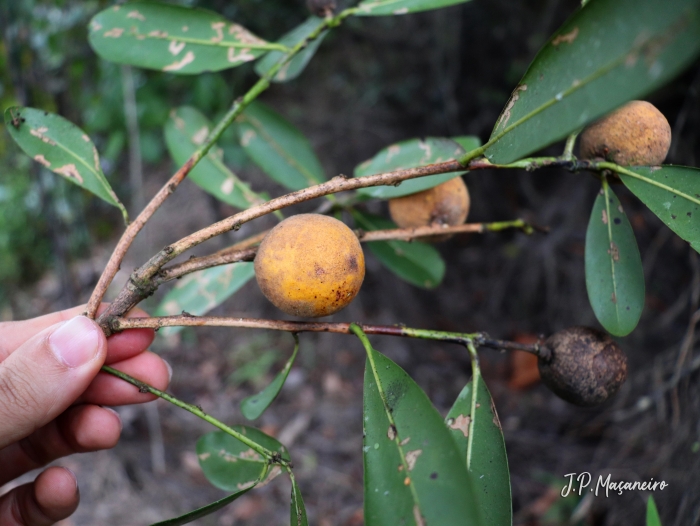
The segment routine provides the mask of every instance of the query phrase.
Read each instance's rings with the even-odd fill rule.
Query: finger
[[[64,322],[81,314],[85,309],[85,305],[27,320],[14,322],[6,322],[0,323],[0,334],[4,335],[0,343],[0,363],[12,352],[34,335],[58,323]],[[134,355],[148,347],[153,340],[155,333],[150,329],[134,329],[113,335],[108,341],[110,359],[117,361]],[[136,317],[149,317],[146,312],[138,308],[134,308],[125,316],[129,318]],[[109,304],[104,303],[98,310],[98,314],[105,310]]]
[[[82,405],[70,408],[57,418],[27,437],[0,450],[0,485],[16,478],[27,472],[41,467],[59,458],[75,453],[90,452],[115,447],[121,432],[121,419],[114,410],[93,405]]]
[[[148,393],[140,393],[137,387],[123,380],[108,373],[100,372],[81,396],[78,402],[102,405],[115,406],[120,405],[142,403],[154,400],[155,396]],[[169,365],[157,355],[151,352],[145,352],[136,356],[113,365],[114,368],[160,390],[165,390],[169,384],[172,373]]]
[[[79,316],[71,320],[44,330],[23,344],[5,360],[0,363],[0,449],[25,437],[63,413],[85,390],[98,372],[106,356],[107,342],[98,324],[84,317]]]
[[[0,523],[4,526],[49,526],[60,520],[67,518],[76,510],[79,502],[79,492],[75,475],[67,469],[62,467],[51,467],[41,473],[33,483],[23,485],[0,497]]]

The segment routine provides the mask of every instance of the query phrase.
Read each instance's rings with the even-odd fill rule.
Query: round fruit
[[[627,376],[627,360],[623,351],[611,337],[602,331],[586,327],[572,327],[556,333],[546,340],[545,345],[552,353],[547,359],[540,358],[538,364],[542,380],[552,391],[565,400],[580,406],[593,406],[601,403],[617,392]]]
[[[581,134],[580,155],[584,159],[602,158],[620,165],[660,165],[665,159],[671,145],[671,128],[663,114],[651,104],[645,101],[632,101],[587,127]]]
[[[401,228],[412,228],[433,225],[453,226],[463,224],[466,220],[470,207],[470,197],[466,185],[460,176],[432,188],[413,194],[389,200],[389,209],[392,220]]]
[[[319,317],[333,314],[348,305],[358,293],[364,277],[365,269],[364,255],[358,239],[351,229],[342,222],[327,216],[316,214],[299,214],[283,220],[266,235],[257,252],[254,263],[257,282],[264,295],[277,307],[288,314],[303,317]]]

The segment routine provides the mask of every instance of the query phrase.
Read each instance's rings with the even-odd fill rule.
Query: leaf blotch
[[[564,34],[560,34],[552,40],[552,45],[556,47],[563,43],[572,44],[577,37],[579,33],[579,27],[575,27],[569,32]]]
[[[461,431],[464,437],[468,437],[469,433],[469,427],[471,420],[470,416],[461,414],[454,418],[452,422],[448,424],[451,429]]]

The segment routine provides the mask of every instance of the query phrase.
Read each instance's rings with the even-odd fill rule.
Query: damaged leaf
[[[291,500],[290,511],[290,526],[308,526],[308,521],[304,504],[301,492],[295,478],[293,478],[292,481]]]
[[[291,190],[299,190],[323,182],[325,178],[323,169],[309,142],[301,132],[282,116],[265,104],[255,101],[249,105],[238,119],[237,129],[240,143],[250,158],[275,181]]]
[[[700,253],[700,170],[696,168],[669,165],[660,167],[632,167],[624,169],[618,173],[624,184],[643,202],[672,230],[683,239],[689,242],[692,248]]]
[[[301,51],[282,67],[278,73],[272,78],[272,82],[286,82],[297,78],[303,71],[316,52],[329,30],[325,30],[315,39],[307,44],[302,51]],[[278,43],[291,48],[308,37],[323,22],[320,18],[313,16],[283,36]],[[256,63],[255,68],[255,72],[261,77],[280,60],[285,56],[285,53],[278,51],[271,51]]]
[[[248,184],[242,181],[224,164],[222,150],[214,146],[205,157],[201,159],[188,175],[188,179],[223,202],[238,208],[245,209],[252,205],[263,201],[262,197],[251,190]],[[171,156],[177,166],[182,166],[196,150],[202,146],[211,131],[212,126],[208,119],[195,108],[185,106],[173,110],[164,128],[165,141]]]
[[[418,241],[409,242],[398,240],[390,241],[373,241],[366,244],[370,252],[389,270],[400,278],[418,287],[429,289],[437,287],[441,282],[445,273],[445,264],[439,252],[432,246],[426,243]],[[353,217],[360,228],[367,231],[397,228],[393,222],[379,216],[353,211]]]
[[[353,324],[350,328],[360,339],[365,347],[367,358],[364,382],[363,425],[364,429],[363,452],[365,474],[364,485],[365,500],[364,518],[366,526],[383,526],[391,524],[457,526],[482,524],[477,508],[475,490],[456,445],[442,419],[420,387],[396,364],[375,350],[359,327]]]
[[[393,15],[398,15],[423,11],[436,9],[467,2],[469,0],[364,0],[358,5],[357,9],[356,16],[370,16]]]
[[[586,284],[590,303],[597,318],[607,331],[616,336],[625,336],[635,328],[640,318],[644,306],[645,292],[644,276],[641,258],[634,233],[627,217],[617,197],[604,179],[603,186],[596,199],[592,210],[586,235],[585,252],[585,264]]]
[[[507,456],[503,434],[495,406],[487,387],[477,367],[474,377],[462,390],[447,416],[445,422],[460,452],[462,461],[467,467],[474,485],[479,507],[486,524],[493,526],[510,526],[512,522],[511,490]],[[476,397],[474,390],[476,384]]]
[[[539,52],[510,98],[496,123],[485,152],[490,162],[509,163],[565,137],[581,127],[632,99],[640,98],[666,82],[683,70],[700,53],[700,4],[695,0],[650,0],[642,2],[635,0],[599,0],[587,3],[554,34]]]
[[[222,303],[236,292],[254,276],[253,262],[240,262],[227,265],[218,266],[184,276],[164,297],[154,313],[155,316],[167,316],[180,314],[184,311],[196,316],[201,316]],[[183,327],[170,327],[162,330],[171,334],[180,331]]]
[[[10,107],[4,113],[6,128],[11,136],[24,152],[46,168],[96,195],[108,203],[120,209],[126,222],[128,222],[127,211],[109,184],[101,168],[98,152],[90,138],[79,128],[61,116],[38,109],[26,107]]]
[[[267,465],[267,460],[248,446],[230,435],[222,431],[216,431],[204,435],[198,440],[196,450],[198,457],[199,463],[206,477],[214,486],[227,491],[238,491],[246,489],[254,485]],[[255,428],[238,425],[231,428],[244,435],[251,440],[271,451],[279,453],[284,460],[290,461],[289,454],[285,447],[275,439]],[[279,466],[274,466],[268,474],[266,480],[274,478],[280,471]]]
[[[297,355],[299,347],[299,340],[297,335],[293,333],[295,344],[292,356],[289,358],[284,367],[276,376],[272,382],[260,392],[254,395],[247,397],[241,401],[241,411],[246,418],[250,420],[254,420],[261,416],[274,400],[282,389]]]
[[[218,71],[238,66],[246,62],[254,60],[271,49],[270,44],[239,25],[228,20],[213,11],[154,2],[133,2],[110,7],[95,15],[89,25],[89,42],[97,54],[109,61],[178,74],[196,74],[208,71]]]
[[[413,139],[394,144],[383,149],[372,158],[357,166],[354,171],[354,177],[362,177],[402,169],[413,168],[446,161],[458,158],[465,153],[464,148],[454,140],[442,138],[429,138],[422,139]],[[431,188],[465,173],[464,171],[444,174],[435,175],[404,181],[398,186],[380,186],[357,189],[358,194],[380,199],[388,199],[411,194]],[[479,140],[474,137],[471,143]]]

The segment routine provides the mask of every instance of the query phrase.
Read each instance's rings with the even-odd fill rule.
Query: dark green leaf
[[[644,0],[597,0],[588,3],[560,28],[540,51],[503,110],[489,141],[486,155],[493,163],[509,163],[565,137],[595,119],[609,112],[629,100],[641,97],[667,82],[685,68],[700,52],[700,5],[697,0]]]
[[[402,279],[416,286],[429,289],[437,287],[442,281],[445,271],[445,263],[437,250],[430,245],[416,241],[409,242],[397,240],[393,241],[376,241],[367,243],[368,248],[386,268]],[[397,228],[394,223],[384,218],[355,211],[353,216],[359,227],[367,231]]]
[[[199,161],[187,177],[204,190],[226,203],[244,210],[251,205],[262,201],[262,197],[253,192],[248,185],[240,180],[234,173],[229,170],[223,162],[223,151],[214,146],[205,157]],[[170,117],[165,125],[165,138],[168,149],[174,161],[178,166],[182,166],[190,157],[205,141],[212,127],[208,119],[196,109],[191,107],[181,107],[172,111]]]
[[[624,184],[643,202],[670,228],[682,238],[690,243],[691,247],[700,252],[700,169],[677,166],[664,166],[660,167],[632,167],[624,169],[619,174]]]
[[[98,152],[89,137],[79,128],[61,116],[33,108],[25,107],[10,107],[4,113],[6,128],[12,137],[25,153],[44,166],[120,209],[126,222],[128,218],[126,210],[112,189],[101,169]]]
[[[469,0],[365,0],[358,5],[358,10],[355,14],[359,16],[398,15],[404,14],[441,8],[457,4],[464,3]]]
[[[475,378],[464,387],[447,416],[446,423],[465,463],[472,476],[480,510],[486,524],[493,526],[510,526],[512,522],[511,492],[508,462],[502,430],[495,406],[486,385],[477,368]],[[473,389],[474,381],[477,381],[476,398]]]
[[[292,479],[291,505],[290,508],[290,526],[308,526],[308,521],[302,495],[295,479]]]
[[[325,179],[323,170],[307,139],[289,122],[271,108],[257,101],[249,105],[239,119],[238,133],[241,144],[250,158],[274,180],[291,190],[298,190],[321,182]]]
[[[178,517],[159,522],[151,525],[152,526],[179,526],[187,524],[193,521],[211,514],[231,503],[255,487],[254,485],[236,492],[215,502],[182,515]]]
[[[278,373],[273,381],[262,391],[246,398],[241,401],[241,410],[243,414],[247,419],[252,420],[257,419],[265,411],[278,395],[286,380],[296,357],[299,347],[299,342],[298,337],[294,333],[295,344],[293,354],[286,363],[283,369]]]
[[[639,320],[644,306],[645,292],[643,268],[634,233],[619,201],[612,190],[604,180],[603,187],[595,201],[587,229],[585,251],[585,264],[586,282],[589,300],[597,318],[607,331],[616,336],[625,336],[635,328]]]
[[[282,68],[272,79],[273,82],[284,82],[292,80],[298,77],[304,70],[325,37],[328,31],[326,30],[321,33],[317,38],[306,45],[306,47],[287,63]],[[308,37],[323,22],[319,17],[312,16],[303,23],[283,36],[278,43],[291,48]],[[280,51],[271,51],[256,63],[255,70],[258,75],[262,76],[281,59],[286,55]]]
[[[266,459],[249,447],[230,435],[222,431],[215,431],[202,436],[197,443],[197,453],[200,465],[206,477],[214,486],[227,491],[239,491],[248,488],[256,483],[267,464]],[[283,459],[291,460],[285,447],[276,440],[257,429],[250,427],[237,425],[231,428],[271,451],[280,453]],[[281,472],[279,466],[275,466],[266,477],[271,479]]]
[[[364,344],[368,355],[364,383],[364,423],[365,511],[364,518],[366,526],[383,526],[391,524],[457,526],[481,524],[475,492],[463,458],[442,419],[420,387],[396,364],[372,348],[364,336]]]
[[[155,316],[165,316],[179,314],[184,311],[197,316],[204,314],[222,303],[236,292],[248,281],[254,276],[253,263],[243,262],[229,265],[218,266],[187,275],[178,281],[177,285],[167,293],[155,311]],[[166,330],[173,332],[180,331],[182,327],[173,327]]]
[[[646,522],[646,526],[662,526],[658,512],[653,496],[650,495],[648,501],[647,505]]]
[[[255,59],[271,49],[270,44],[254,35],[240,25],[231,22],[214,12],[206,10],[153,2],[135,2],[110,7],[97,14],[90,23],[89,41],[96,53],[105,59],[110,61],[179,74],[196,74],[208,71],[217,71],[234,67]]]
[[[389,146],[381,151],[372,158],[357,166],[354,171],[354,177],[362,177],[402,169],[418,167],[434,163],[442,162],[457,158],[464,154],[465,150],[453,140],[441,138],[428,138],[424,139],[412,139]],[[358,193],[381,199],[387,199],[412,194],[435,186],[456,177],[460,176],[465,172],[459,172],[422,177],[402,182],[399,186],[379,186],[358,189]]]

